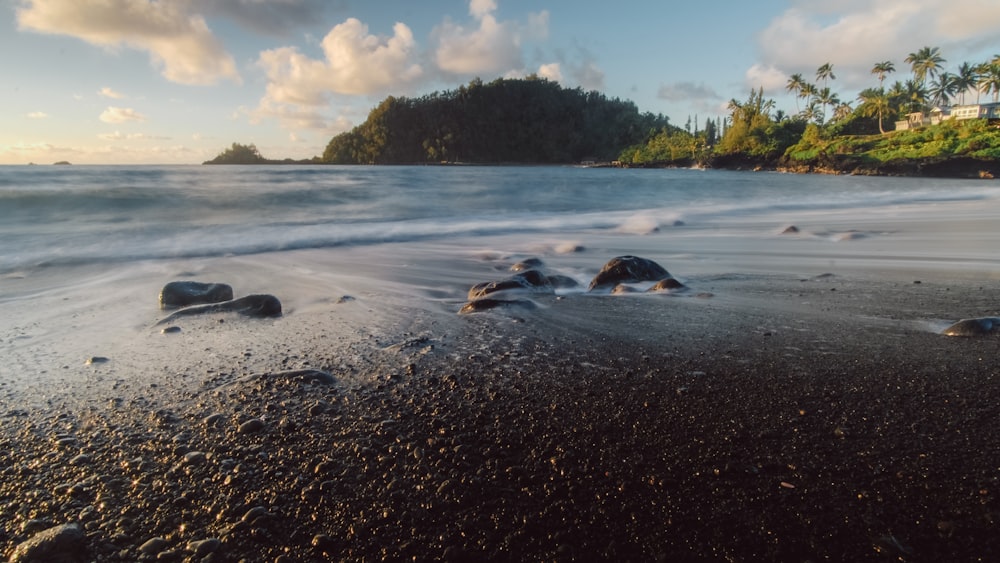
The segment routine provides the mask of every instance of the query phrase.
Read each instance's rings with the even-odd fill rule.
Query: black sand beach
[[[97,561],[594,561],[991,561],[1000,555],[1000,374],[997,335],[954,339],[938,334],[951,320],[997,314],[995,287],[970,281],[877,279],[838,273],[828,276],[706,275],[688,284],[711,297],[653,295],[541,297],[538,308],[460,315],[373,301],[362,294],[274,320],[216,314],[184,320],[175,335],[152,329],[143,337],[173,351],[173,361],[139,349],[69,369],[90,373],[90,386],[55,388],[38,408],[8,384],[0,420],[0,547],[19,562],[29,550],[55,550],[34,560]],[[66,541],[38,541],[38,534],[60,525]]]

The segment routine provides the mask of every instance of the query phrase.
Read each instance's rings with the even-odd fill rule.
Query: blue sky
[[[418,95],[455,88],[477,76],[487,81],[536,73],[563,84],[635,101],[640,110],[664,114],[681,127],[691,115],[703,120],[724,114],[729,99],[744,100],[751,88],[761,87],[788,114],[797,110],[783,88],[793,72],[812,79],[818,66],[831,62],[836,78],[828,85],[846,101],[853,101],[860,89],[878,84],[870,71],[875,62],[893,61],[897,69],[888,81],[910,78],[906,55],[925,46],[938,47],[950,72],[963,62],[983,62],[1000,52],[1000,3],[995,0],[701,0],[697,2],[626,0],[617,3],[567,0],[0,0],[0,164],[44,163],[65,160],[81,164],[199,163],[216,155],[233,142],[255,143],[267,158],[305,158],[320,154],[331,137],[364,121],[368,111],[387,95]]]

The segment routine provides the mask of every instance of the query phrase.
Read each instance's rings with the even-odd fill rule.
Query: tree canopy
[[[391,164],[437,162],[498,163],[571,163],[589,159],[612,160],[627,146],[645,141],[669,124],[664,115],[640,114],[634,102],[608,98],[598,92],[564,88],[551,81],[532,76],[525,79],[498,79],[486,85],[479,78],[452,91],[437,92],[418,98],[388,97],[372,110],[364,123],[333,138],[328,144],[322,158],[323,162],[341,164]]]

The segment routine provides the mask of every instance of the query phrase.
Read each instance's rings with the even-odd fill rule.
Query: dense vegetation
[[[369,163],[377,164],[443,162],[506,163],[568,163],[586,160],[613,160],[623,147],[645,141],[655,132],[670,128],[663,115],[641,114],[633,102],[607,98],[600,93],[560,87],[557,83],[535,77],[524,79],[498,79],[486,85],[477,79],[455,90],[415,98],[389,97],[372,110],[364,124],[331,139],[323,155],[322,162],[344,164]]]
[[[781,168],[789,170],[864,173],[927,173],[926,165],[938,166],[943,160],[964,161],[968,170],[950,170],[963,175],[990,173],[1000,165],[1000,132],[985,120],[947,121],[932,126],[918,121],[918,128],[892,132],[892,124],[919,112],[926,116],[935,107],[946,107],[954,103],[965,104],[967,95],[975,93],[977,104],[981,94],[992,94],[995,103],[1000,95],[1000,55],[983,64],[962,63],[955,74],[942,70],[945,62],[937,48],[925,47],[906,56],[914,78],[884,88],[885,78],[896,70],[892,61],[876,62],[871,71],[880,86],[863,89],[858,95],[856,108],[830,88],[829,83],[836,78],[829,62],[816,70],[818,84],[811,84],[798,73],[789,78],[786,89],[806,104],[793,115],[775,109],[775,101],[765,98],[762,90],[752,91],[745,102],[729,101],[730,116],[721,123],[721,137],[707,124],[703,131],[664,130],[644,143],[623,149],[620,158],[624,164],[643,166],[682,165],[697,164],[719,167]]]
[[[257,148],[254,144],[244,145],[237,143],[233,143],[230,148],[226,149],[212,160],[206,161],[202,164],[237,164],[241,165],[250,164],[306,164],[316,162],[318,159],[302,160],[297,161],[289,158],[281,160],[274,160],[268,159],[262,156]]]

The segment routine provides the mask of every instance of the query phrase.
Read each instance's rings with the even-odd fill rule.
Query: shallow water
[[[180,278],[233,284],[236,294],[271,293],[281,298],[287,317],[260,325],[288,331],[288,319],[328,315],[339,298],[349,294],[362,305],[349,321],[358,326],[400,305],[453,316],[471,284],[506,277],[509,264],[529,256],[540,256],[550,268],[585,284],[608,259],[632,253],[658,261],[676,277],[693,284],[722,275],[792,275],[806,278],[828,272],[899,281],[970,280],[991,283],[1000,278],[1000,188],[990,181],[818,176],[691,170],[623,170],[562,167],[256,167],[227,166],[75,167],[0,167],[0,357],[0,385],[51,384],[53,374],[77,373],[87,357],[143,348],[128,370],[158,358],[157,346],[167,346],[152,327],[163,315],[156,305],[163,284]],[[216,346],[239,351],[240,342],[216,342]],[[798,233],[781,234],[792,224]]]

